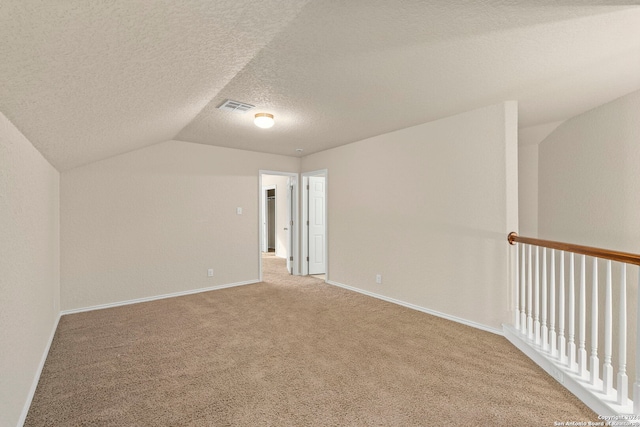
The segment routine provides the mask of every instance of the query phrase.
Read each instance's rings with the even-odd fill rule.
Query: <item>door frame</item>
[[[258,206],[265,206],[265,200],[262,182],[263,175],[287,176],[291,179],[291,183],[293,187],[292,198],[288,197],[288,211],[293,213],[293,226],[289,225],[289,238],[287,244],[287,253],[288,257],[293,257],[292,266],[292,275],[299,275],[299,235],[298,228],[299,208],[298,204],[299,184],[299,173],[267,170],[260,169],[258,178],[259,196]],[[257,247],[259,266],[259,280],[263,281],[262,268],[262,249],[264,245],[264,233],[262,216],[258,215],[258,243]]]
[[[309,177],[314,176],[323,176],[325,179],[325,202],[324,206],[325,228],[325,237],[324,258],[326,263],[325,276],[327,282],[329,279],[329,236],[329,219],[328,215],[329,195],[329,178],[327,169],[323,169],[314,171],[302,173],[302,217],[300,229],[302,244],[300,260],[301,267],[300,275],[308,275],[309,270],[308,265],[308,258],[309,254],[308,245],[308,236],[309,229],[308,224],[309,219],[308,202],[309,204],[307,187],[309,183]]]

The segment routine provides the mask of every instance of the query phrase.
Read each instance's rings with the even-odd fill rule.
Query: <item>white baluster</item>
[[[535,252],[535,293],[534,298],[535,302],[534,325],[534,339],[536,344],[540,344],[540,293],[540,286],[539,253],[539,249],[536,245]]]
[[[606,270],[606,281],[604,327],[604,352],[603,375],[603,392],[608,395],[613,389],[613,368],[611,363],[612,361],[612,284],[611,261],[607,259]]]
[[[521,253],[520,284],[521,288],[520,297],[521,301],[520,308],[521,311],[520,316],[520,322],[521,332],[525,335],[527,331],[526,326],[526,306],[525,302],[526,294],[526,279],[525,275],[526,269],[526,260],[525,255],[526,249],[526,245],[522,244],[520,245]]]
[[[565,256],[564,251],[559,251],[559,258],[560,263],[559,270],[559,280],[558,305],[559,309],[558,320],[558,347],[559,359],[561,363],[566,363],[567,358],[566,353],[566,341],[564,328],[565,324]]]
[[[555,327],[555,317],[556,313],[555,298],[555,250],[551,248],[550,259],[550,273],[549,308],[549,333],[550,351],[553,356],[557,356],[557,339]]]
[[[637,367],[640,367],[640,314],[635,317],[637,321],[636,326],[636,336],[635,367],[636,365],[635,374],[635,380],[633,388],[633,413],[636,415],[640,415],[640,369]],[[638,274],[637,298],[636,303],[636,310],[640,309],[640,274]]]
[[[541,337],[542,347],[544,351],[549,349],[548,337],[547,316],[547,273],[546,252],[546,248],[542,248],[542,276],[541,299],[542,302],[541,307]]]
[[[587,376],[587,365],[588,361],[587,356],[587,352],[585,347],[586,337],[586,279],[585,275],[586,267],[585,268],[586,258],[585,254],[580,256],[580,283],[579,306],[579,326],[578,371],[579,375],[583,377]]]
[[[528,245],[529,250],[528,251],[527,280],[527,330],[528,338],[532,340],[533,338],[533,328],[532,305],[532,290],[533,286],[532,279],[532,246]]]
[[[626,347],[627,331],[626,288],[626,265],[624,262],[621,266],[620,292],[619,311],[619,371],[617,377],[617,403],[621,405],[628,405],[628,378],[626,372]]]
[[[598,259],[594,257],[593,259],[592,276],[592,290],[591,313],[591,345],[590,368],[590,381],[594,386],[599,380],[599,369],[598,346]]]
[[[520,330],[520,322],[519,291],[520,287],[518,270],[519,256],[519,246],[515,245],[510,252],[513,260],[513,253],[515,249],[515,263],[512,283],[514,288],[514,298],[515,302],[514,311],[514,326],[516,330]]]
[[[575,332],[575,269],[574,254],[569,252],[569,258],[570,262],[569,269],[569,288],[568,317],[569,315],[568,324],[568,367],[572,370],[576,369],[576,355]]]

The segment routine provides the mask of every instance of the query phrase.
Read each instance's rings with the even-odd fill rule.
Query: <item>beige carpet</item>
[[[265,261],[264,283],[133,305],[65,316],[61,320],[25,425],[30,426],[365,426],[553,426],[555,421],[597,421],[597,416],[501,337],[335,287],[314,279],[286,275],[284,260],[268,257]]]

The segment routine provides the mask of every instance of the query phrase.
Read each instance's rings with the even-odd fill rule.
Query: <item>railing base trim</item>
[[[551,357],[548,353],[531,341],[518,330],[510,325],[503,325],[503,334],[509,341],[539,366],[577,397],[587,406],[599,415],[608,416],[621,416],[633,414],[633,404],[621,405],[617,404],[617,395],[613,393],[609,395],[605,395],[594,386],[590,384],[588,378],[581,378],[577,373],[566,371],[567,367]]]

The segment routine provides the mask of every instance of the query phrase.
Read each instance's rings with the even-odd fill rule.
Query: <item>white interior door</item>
[[[293,226],[294,210],[293,212],[294,204],[294,192],[293,181],[291,177],[287,180],[287,201],[288,205],[287,226],[287,250],[286,255],[287,265],[287,269],[290,274],[293,274],[293,254],[292,250],[293,246]]]
[[[325,248],[326,242],[325,193],[325,177],[315,176],[309,176],[309,192],[308,196],[309,210],[309,226],[308,230],[309,260],[309,274],[324,274],[326,271]]]

